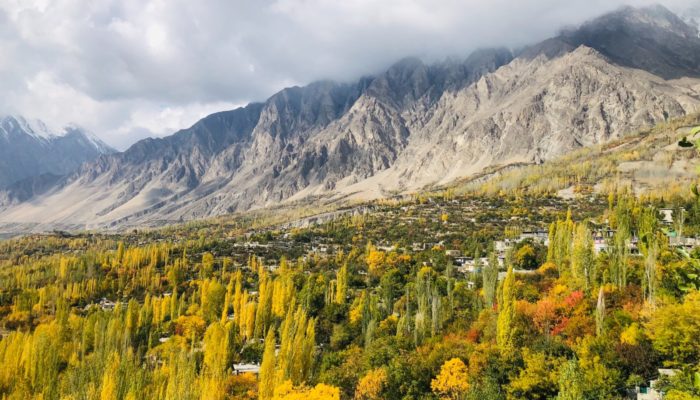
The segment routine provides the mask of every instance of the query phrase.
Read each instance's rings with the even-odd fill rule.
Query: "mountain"
[[[700,77],[700,43],[697,26],[690,25],[664,7],[658,5],[640,9],[626,7],[585,24],[576,31],[564,33],[563,39],[574,46],[584,45],[595,49],[615,63],[620,65],[644,70],[667,79],[686,77]]]
[[[76,126],[69,126],[60,131],[53,131],[40,121],[26,119],[20,116],[0,117],[0,187],[6,187],[27,180],[34,179],[43,175],[52,176],[60,176],[73,172],[84,162],[95,160],[100,155],[116,152],[93,135]]]
[[[123,153],[104,155],[54,182],[42,182],[0,192],[0,223],[38,227],[98,227],[169,223],[325,196],[336,200],[373,198],[450,183],[497,165],[542,162],[578,148],[614,140],[637,129],[700,110],[700,42],[696,29],[663,7],[627,8],[601,17],[551,39],[515,52],[505,49],[480,50],[466,58],[428,65],[416,58],[403,59],[378,76],[366,77],[353,83],[317,82],[307,86],[284,89],[266,101],[231,111],[214,114],[167,138],[140,141]]]

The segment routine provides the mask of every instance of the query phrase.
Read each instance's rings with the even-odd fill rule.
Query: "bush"
[[[684,138],[680,141],[678,143],[679,146],[685,148],[689,148],[694,147],[694,144],[687,140],[687,137],[682,137]]]

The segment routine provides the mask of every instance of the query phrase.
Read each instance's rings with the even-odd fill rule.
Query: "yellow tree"
[[[502,296],[497,323],[497,343],[503,356],[511,356],[515,349],[515,333],[514,329],[515,309],[515,282],[513,270],[511,266],[508,271],[502,287]]]
[[[358,383],[355,391],[354,400],[379,400],[383,398],[382,393],[387,381],[387,373],[384,367],[369,371]]]
[[[294,386],[291,381],[287,380],[275,389],[273,400],[340,400],[340,390],[336,387],[324,384],[319,384],[312,388],[304,386]]]
[[[259,293],[258,308],[256,313],[254,334],[256,338],[262,338],[269,326],[270,318],[272,310],[272,298],[273,286],[267,272],[261,264],[260,268],[259,279]]]
[[[111,355],[108,363],[103,375],[100,396],[100,400],[117,400],[119,397],[119,384],[117,375],[120,363],[119,356],[116,352]]]
[[[259,400],[267,400],[272,399],[274,394],[276,377],[275,375],[276,357],[275,353],[276,341],[274,329],[270,328],[266,337],[262,362],[259,374],[259,383],[258,396]]]
[[[365,259],[370,275],[375,276],[380,276],[386,259],[386,254],[382,251],[378,250],[370,243],[368,243],[366,251],[366,255]]]
[[[440,372],[436,378],[432,380],[431,387],[434,393],[438,394],[441,398],[453,400],[462,399],[469,388],[467,367],[461,359],[457,358],[453,358],[445,362],[442,366]]]
[[[242,275],[239,269],[235,274],[234,280],[235,280],[234,288],[233,301],[234,323],[238,325],[240,329],[241,323],[241,314],[243,307],[242,299],[243,295],[242,290]]]
[[[346,299],[347,295],[348,273],[348,268],[347,263],[344,263],[342,267],[338,270],[337,277],[337,284],[335,293],[335,297],[334,301],[338,304],[345,304]]]

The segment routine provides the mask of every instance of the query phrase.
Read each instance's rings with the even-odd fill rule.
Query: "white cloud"
[[[551,36],[562,26],[576,24],[624,4],[643,5],[651,2],[643,0],[428,0],[107,0],[0,0],[0,114],[12,112],[43,119],[54,125],[74,122],[87,127],[119,149],[146,135],[164,135],[189,125],[208,113],[263,99],[285,86],[320,79],[350,80],[364,74],[377,72],[403,56],[415,55],[434,60],[449,55],[465,55],[474,48],[489,46],[521,46]],[[682,9],[699,0],[667,0],[663,4]]]

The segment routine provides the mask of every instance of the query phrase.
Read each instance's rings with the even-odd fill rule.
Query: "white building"
[[[258,364],[253,364],[241,363],[239,364],[234,364],[233,367],[233,373],[237,375],[240,374],[245,373],[249,373],[258,374],[260,370],[260,365]]]
[[[663,393],[655,387],[658,380],[651,380],[648,387],[636,387],[637,396],[637,400],[663,400]],[[677,371],[672,369],[658,369],[659,377],[664,376],[671,377],[676,375]]]

